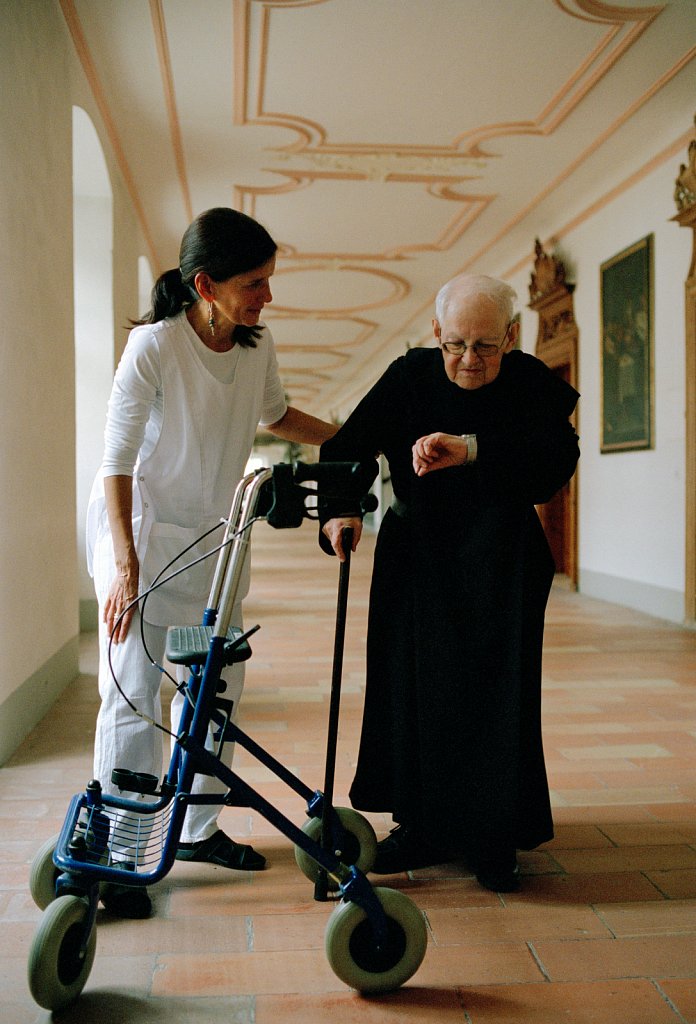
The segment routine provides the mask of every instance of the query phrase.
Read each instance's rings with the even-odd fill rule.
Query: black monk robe
[[[377,539],[370,599],[365,707],[357,770],[349,797],[358,810],[391,811],[395,820],[425,830],[438,845],[477,858],[494,844],[530,849],[554,836],[541,735],[541,667],[544,612],[554,573],[552,557],[534,506],[549,500],[572,476],[579,456],[578,439],[569,421],[579,394],[535,358],[516,350],[504,356],[498,378],[477,390],[463,390],[447,378],[440,349],[415,349],[393,362],[334,437],[321,447],[321,460],[360,460],[370,481],[376,473],[375,453],[386,455],[400,514],[387,509]],[[419,479],[413,471],[411,449],[417,438],[435,432],[477,435],[478,453],[475,463],[434,471]],[[335,506],[323,509],[322,521],[352,510]]]

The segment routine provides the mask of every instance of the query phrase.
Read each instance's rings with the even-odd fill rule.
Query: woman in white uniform
[[[100,606],[100,708],[96,730],[94,775],[106,792],[115,792],[110,773],[116,766],[160,776],[163,756],[161,731],[133,713],[113,682],[109,660],[122,691],[145,716],[161,722],[160,671],[168,625],[200,622],[216,561],[212,557],[149,595],[143,609],[149,658],[141,643],[138,605],[125,610],[152,582],[169,561],[229,513],[232,495],[245,467],[259,423],[283,440],[319,445],[333,435],[337,427],[286,405],[270,331],[259,322],[264,305],[272,300],[269,282],[275,268],[276,245],[266,230],[254,220],[232,209],[216,208],[200,214],[183,235],[179,267],[163,274],[153,287],[151,312],[132,330],[114,380],[108,409],[103,463],[94,486],[88,516],[88,557]],[[260,870],[266,860],[250,846],[236,843],[217,827],[218,805],[200,805],[189,808],[176,857],[245,870]],[[151,913],[151,901],[144,887],[103,886],[102,900],[109,911],[120,916],[145,917]],[[245,669],[237,663],[227,673],[227,695],[238,705]],[[186,554],[186,563],[217,544],[215,533]],[[218,780],[200,777],[195,791],[225,791]],[[241,599],[247,590],[243,584],[231,624],[242,626]],[[183,698],[176,692],[172,702],[172,723],[177,723]]]

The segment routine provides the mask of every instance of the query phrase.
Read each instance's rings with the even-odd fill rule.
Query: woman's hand
[[[103,615],[108,634],[116,644],[125,640],[131,624],[136,605],[128,609],[118,622],[119,617],[129,604],[134,601],[138,594],[139,568],[137,564],[124,573],[119,573],[113,580],[105,602]]]
[[[139,572],[139,562],[136,552],[132,523],[132,477],[124,474],[104,477],[104,488],[106,507],[113,546],[116,575],[111,584],[103,609],[103,619],[115,643],[124,642],[134,613],[135,605],[125,614],[114,631],[115,624],[122,612],[138,596]]]
[[[345,561],[345,554],[342,541],[343,534],[343,530],[347,528],[352,529],[353,533],[351,549],[354,553],[356,549],[362,533],[362,521],[360,517],[343,517],[330,519],[323,527],[322,531],[329,540],[334,551],[340,561]]]
[[[422,437],[416,441],[412,448],[413,471],[420,477],[432,471],[465,464],[468,456],[468,446],[466,440],[456,435],[437,432]]]

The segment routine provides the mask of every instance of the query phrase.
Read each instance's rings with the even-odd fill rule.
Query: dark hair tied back
[[[179,268],[174,268],[163,273],[154,284],[151,294],[151,310],[139,323],[155,323],[165,318],[174,316],[191,304],[197,299],[197,293],[188,286],[184,284]]]
[[[252,218],[231,208],[219,207],[201,213],[188,227],[181,241],[179,268],[167,271],[158,278],[152,291],[150,312],[138,323],[154,323],[177,314],[199,299],[194,284],[197,273],[207,273],[214,282],[222,282],[236,275],[254,270],[269,261],[277,250],[276,244],[264,227]],[[260,334],[259,329],[239,325],[234,329],[233,339],[242,346],[253,347]]]

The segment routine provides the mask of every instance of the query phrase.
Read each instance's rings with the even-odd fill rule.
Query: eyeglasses
[[[490,358],[497,354],[506,342],[512,321],[507,326],[504,336],[500,344],[496,344],[490,341],[479,340],[470,345],[463,342],[440,342],[442,349],[449,354],[459,357],[463,356],[467,349],[471,349],[477,357],[484,359]]]

